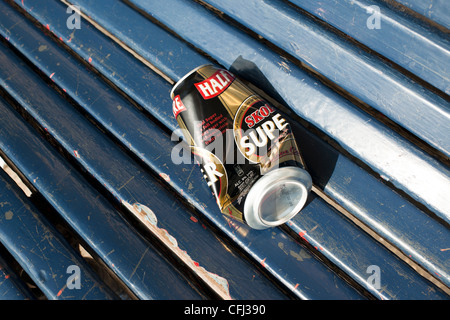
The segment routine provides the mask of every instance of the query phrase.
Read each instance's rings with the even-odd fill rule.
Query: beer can
[[[170,94],[173,101],[173,113],[181,129],[192,154],[199,165],[205,179],[213,194],[222,213],[245,223],[255,229],[264,229],[282,224],[294,217],[304,206],[312,186],[312,180],[304,165],[287,117],[246,85],[229,71],[210,65],[203,65],[189,72],[174,85]]]

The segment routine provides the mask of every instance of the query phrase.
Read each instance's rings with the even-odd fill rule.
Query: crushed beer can
[[[293,218],[304,206],[312,186],[311,177],[305,169],[297,144],[286,116],[262,98],[229,71],[209,65],[205,65],[192,70],[176,83],[172,89],[173,112],[193,155],[198,163],[222,213],[241,221],[256,229],[264,229],[282,224]]]

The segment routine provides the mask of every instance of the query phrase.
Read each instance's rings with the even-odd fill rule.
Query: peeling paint
[[[48,50],[48,46],[46,45],[40,45],[38,49],[39,52],[42,52]]]
[[[278,65],[279,65],[281,70],[283,70],[286,74],[290,74],[291,72],[290,66],[284,61],[280,61],[279,63],[278,61]]]
[[[290,255],[298,261],[304,261],[304,259],[310,259],[311,257],[312,256],[308,254],[308,252],[303,249],[302,248],[299,252],[295,252],[291,250],[289,251]]]
[[[159,175],[167,182],[170,182],[170,179],[169,175],[168,175],[164,173],[160,173]]]
[[[122,200],[121,203],[143,223],[147,226],[149,230],[175,254],[211,288],[223,299],[228,300],[232,299],[229,292],[229,285],[226,279],[216,274],[210,272],[203,268],[188,255],[186,251],[180,249],[176,239],[168,233],[168,231],[157,226],[157,218],[151,209],[146,206],[139,203],[135,203],[132,205],[127,202]]]
[[[13,213],[12,211],[7,211],[5,214],[5,218],[6,220],[10,220],[12,219],[14,214]]]

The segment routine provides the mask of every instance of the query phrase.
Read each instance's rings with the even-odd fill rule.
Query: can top
[[[249,226],[255,229],[263,229],[280,225],[291,219],[302,209],[305,204],[312,186],[312,180],[308,172],[298,167],[285,167],[271,171],[256,182],[248,194],[244,206],[244,214],[245,220]]]
[[[208,66],[214,66],[211,64],[205,64],[195,68],[186,74],[179,80],[175,83],[171,90],[170,95],[171,99],[175,98],[174,97],[174,92],[178,86],[186,80],[189,76],[197,71],[202,68]]]

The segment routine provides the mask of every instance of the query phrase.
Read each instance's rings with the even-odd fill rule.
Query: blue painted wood
[[[59,233],[35,207],[14,182],[8,177],[4,171],[0,169],[0,199],[1,203],[0,210],[0,241],[6,248],[45,295],[49,299],[68,299],[83,300],[114,299],[115,295],[98,278],[79,254],[75,252]],[[79,286],[68,278],[74,273],[69,267],[75,267],[79,272]],[[77,285],[71,288],[68,283]]]
[[[14,274],[12,270],[0,255],[0,300],[33,300],[33,295],[26,286],[26,284],[22,281]]]
[[[364,0],[352,1],[348,0],[336,2],[331,0],[321,1],[291,0],[291,2],[321,19],[352,37],[433,85],[437,88],[448,94],[450,93],[449,76],[449,65],[450,45],[448,35],[443,32],[423,23],[418,19],[407,15],[387,5],[382,1],[370,0]],[[375,19],[379,19],[379,25],[375,27]]]
[[[215,0],[204,1],[233,18],[298,59],[303,63],[316,71],[360,100],[366,103],[419,137],[446,155],[450,157],[450,138],[447,133],[450,129],[450,110],[448,101],[429,91],[388,65],[374,54],[366,53],[346,40],[300,13],[284,2],[275,0],[263,2],[255,0],[242,2],[237,0],[220,1]],[[449,72],[444,61],[450,59],[450,51],[435,63],[440,65],[439,70],[445,78]],[[340,15],[334,1],[331,9],[337,12],[329,12],[330,16]],[[311,4],[317,2],[307,1]],[[430,57],[430,53],[425,56]]]
[[[116,148],[102,137],[98,136],[88,140],[93,142],[95,146],[85,142],[91,131],[84,123],[83,119],[67,109],[62,113],[55,112],[56,104],[60,110],[64,107],[64,102],[41,88],[42,95],[51,96],[53,102],[48,102],[47,115],[44,110],[35,111],[34,117],[40,120],[50,133],[53,133],[63,146],[70,150],[76,149],[80,159],[90,173],[95,177],[103,182],[110,191],[121,200],[130,201],[130,198],[138,202],[147,204],[148,200],[156,190],[139,170],[130,161],[126,161],[124,156],[118,153],[112,153]],[[180,245],[188,251],[191,256],[210,271],[209,264],[214,264],[223,270],[216,273],[222,275],[226,272],[231,275],[228,279],[231,287],[232,284],[239,286],[239,290],[231,291],[233,296],[250,297],[254,295],[261,297],[270,296],[270,292],[258,290],[252,286],[253,282],[241,288],[242,284],[236,281],[231,282],[234,273],[238,274],[242,273],[242,267],[230,265],[230,254],[216,247],[211,251],[211,255],[205,254],[213,242],[213,238],[208,239],[206,232],[201,224],[193,224],[189,214],[185,214],[175,207],[174,203],[161,196],[162,191],[158,191],[158,200],[154,199],[149,205],[158,216],[158,220],[165,229],[176,238]],[[295,271],[296,278],[301,274],[300,280],[324,297],[326,293],[340,295],[348,291],[349,296],[357,294],[353,292],[351,288],[345,289],[341,288],[342,292],[330,293],[330,285],[336,281],[342,282],[317,261],[311,258],[311,262],[302,264],[302,268],[295,270],[291,264],[290,269]],[[260,245],[254,245],[263,247],[267,252],[271,245],[278,250],[275,254],[268,252],[268,257],[284,256],[284,252],[278,249],[278,242],[272,240],[270,245],[260,241]],[[168,150],[164,157],[159,164],[167,167],[170,154],[170,146],[160,145],[149,150]],[[311,270],[329,279],[316,284],[316,277],[309,277],[309,284],[304,270]],[[89,92],[88,87],[98,89],[96,85],[91,81],[78,86],[80,92],[87,92],[86,98],[92,96]],[[302,249],[293,239],[283,239],[287,248],[298,251]],[[120,118],[123,123],[124,115],[132,114],[133,109],[126,111],[128,105],[125,101],[121,101],[122,108],[120,114]],[[80,130],[84,133],[81,141],[74,140],[75,130]],[[57,123],[55,119],[60,119],[65,116],[71,119],[72,126],[66,122]],[[201,205],[217,208],[212,198],[208,197],[207,203]],[[216,212],[216,217],[220,217],[222,225],[229,226],[220,213]],[[106,104],[100,100],[98,112],[104,109]],[[145,136],[153,140],[157,133],[155,131]],[[20,86],[14,86],[8,82],[8,89],[17,90]],[[120,166],[114,166],[110,160],[121,161]],[[189,166],[185,178],[196,168]],[[120,177],[119,170],[128,175],[125,179]],[[199,174],[191,174],[203,184]],[[140,127],[141,131],[150,129],[148,124],[144,127]],[[162,215],[169,211],[178,213],[173,215]],[[213,251],[215,254],[214,259],[204,261],[211,256]],[[246,279],[253,279],[254,274],[247,274]],[[96,150],[95,155],[91,156],[88,150]],[[168,136],[165,136],[166,143],[172,144]],[[275,239],[282,240],[283,235],[279,234]],[[102,150],[107,151],[108,155],[102,155]],[[110,106],[118,112],[115,104]],[[158,205],[163,208],[157,208],[157,200],[161,201]],[[201,246],[202,250],[191,251]],[[125,181],[127,188],[121,188]],[[51,121],[48,113],[53,113]],[[203,189],[205,196],[210,194]],[[262,234],[255,233],[260,239]],[[160,153],[153,156],[161,157]],[[137,122],[131,122],[135,127]],[[63,134],[62,127],[67,133]],[[60,64],[66,66],[66,62]],[[82,104],[86,107],[86,101]],[[106,92],[104,96],[109,96]],[[67,113],[72,113],[68,117]]]
[[[450,208],[448,204],[446,192],[450,187],[450,171],[443,165],[391,130],[358,109],[341,96],[326,87],[302,70],[260,43],[226,23],[197,3],[181,0],[171,0],[167,2],[154,2],[132,1],[152,17],[159,20],[181,36],[219,61],[222,65],[251,80],[271,95],[282,98],[286,104],[301,117],[320,129],[334,139],[352,155],[367,163],[372,169],[394,185],[428,207],[445,221],[450,222]],[[261,75],[265,76],[272,87],[265,86],[261,81]],[[257,76],[252,80],[252,73]]]
[[[357,278],[364,278],[366,274],[367,263],[376,261],[377,265],[387,266],[382,268],[385,270],[384,276],[392,280],[392,289],[388,288],[383,290],[388,292],[382,294],[374,290],[375,296],[383,298],[389,298],[393,296],[397,298],[401,298],[401,295],[406,293],[406,291],[402,294],[391,294],[394,292],[398,292],[403,285],[401,282],[395,282],[396,277],[395,275],[399,266],[402,268],[400,264],[387,254],[375,244],[370,244],[371,240],[364,235],[348,237],[344,235],[355,233],[355,229],[350,225],[343,222],[339,222],[340,218],[330,209],[323,209],[327,207],[320,200],[315,198],[312,202],[311,208],[317,208],[311,211],[316,214],[306,215],[306,222],[300,219],[293,222],[291,226],[297,232],[302,234],[304,238],[313,243],[330,258],[343,269],[352,274]],[[351,249],[353,253],[355,250],[359,250],[362,257],[366,248],[374,246],[378,249],[374,249],[369,260],[366,264],[361,263],[362,259],[357,263],[351,259],[345,259],[346,254],[337,254],[337,249],[343,252]],[[74,45],[71,47],[81,55],[83,54],[78,50],[82,50],[80,45],[79,44],[84,43],[85,44],[88,39],[92,43],[97,43],[97,48],[95,50],[91,47],[84,45],[82,47],[91,49],[89,51],[99,52],[98,47],[105,48],[110,48],[105,50],[111,57],[111,53],[118,54],[112,50],[111,46],[107,46],[107,42],[98,39],[95,41],[89,38],[84,38],[80,35],[81,31],[78,34],[77,40],[80,41],[78,45]],[[34,58],[33,55],[29,55],[32,60],[41,68],[45,69],[48,76],[56,66],[57,62],[52,63],[51,59],[45,57],[46,53],[42,53]],[[198,198],[192,196],[193,191],[183,191],[183,187],[185,184],[185,178],[180,179],[180,176],[185,177],[181,175],[172,175],[170,184],[178,190],[178,192],[191,195],[190,198],[198,202]],[[311,229],[316,232],[307,232],[300,227],[311,222],[311,216],[317,216],[321,212],[327,213],[314,220],[316,224],[311,226]],[[118,119],[117,123],[113,121],[104,124],[105,128],[115,128],[110,130],[114,131],[118,130],[118,132],[131,132],[128,130],[120,130],[120,120]],[[326,234],[336,234],[327,239],[321,239],[316,235],[324,233],[322,232],[317,233],[318,225],[321,225],[321,228],[328,228]],[[136,139],[127,134],[126,138],[122,139],[125,146],[130,145],[139,145],[139,139]],[[56,75],[51,78],[57,83],[66,89],[67,78],[63,76],[57,76]],[[143,160],[148,162],[147,163],[160,173],[164,173],[164,168],[158,167],[158,165],[152,163],[152,159],[149,159],[148,156],[142,156]],[[341,172],[348,172],[352,167],[349,161],[339,160],[344,163],[340,166],[345,169]],[[131,76],[135,70],[134,68],[132,73],[120,74],[121,76],[116,79],[126,79],[133,78],[135,82],[139,81]],[[421,283],[421,280],[416,280],[414,286],[417,286],[417,289],[412,291],[417,293],[425,291],[418,288],[423,285],[427,286],[427,284]],[[334,232],[325,224],[324,226],[324,221],[330,222],[330,217],[334,217],[335,221],[333,223],[329,223],[330,226],[334,226],[339,225],[339,228],[334,228]],[[25,52],[28,40],[23,43],[15,43],[15,45],[19,48],[23,48]],[[96,115],[100,122],[101,118],[106,116],[101,116],[102,113],[96,112],[91,112],[92,115]],[[399,197],[398,202],[399,202],[398,206],[403,207],[408,206]],[[113,63],[113,61],[108,61],[100,70],[108,70],[108,63]],[[31,38],[39,37],[28,31],[22,33],[29,34]],[[377,190],[380,188],[372,177],[373,182],[372,184],[377,187],[373,190]],[[126,81],[121,85],[125,92],[127,90]],[[53,26],[58,24],[53,20],[47,20],[48,23],[50,21]],[[151,150],[149,145],[146,149],[144,142],[142,150]],[[103,56],[97,56],[97,60],[104,61]],[[47,55],[55,57],[54,52],[48,52]],[[167,163],[171,161],[167,158],[162,162]],[[385,191],[384,195],[388,195],[392,198],[391,194]],[[341,243],[341,247],[336,247],[335,243]],[[358,179],[360,175],[356,174],[353,179]],[[67,74],[67,72],[57,72],[58,75],[61,74]],[[133,123],[140,123],[135,117]],[[408,210],[415,210],[410,204]],[[55,34],[61,31],[57,29],[54,29]],[[358,241],[352,241],[351,238],[358,238]],[[114,133],[120,140],[120,134]],[[394,204],[390,206],[394,209],[397,204]],[[34,10],[35,15],[40,13],[36,10]],[[427,217],[421,213],[421,214],[422,219]],[[10,38],[10,42],[14,43],[13,38]],[[62,15],[55,14],[55,18]],[[311,149],[318,149],[314,145]],[[341,230],[341,232],[337,234],[336,230]],[[168,171],[173,173],[176,169]],[[111,119],[111,114],[106,118]],[[67,62],[61,65],[67,66]],[[120,81],[115,82],[120,85]],[[362,238],[366,239],[363,241],[360,239]],[[315,161],[311,161],[312,165]],[[345,195],[345,191],[341,196]],[[345,167],[345,162],[348,165]],[[428,261],[427,260],[422,258],[422,260]],[[119,57],[117,61],[121,60]],[[92,35],[92,32],[88,33]],[[308,140],[312,140],[309,137]],[[339,157],[337,154],[335,157]],[[435,295],[439,297],[439,294]],[[413,297],[410,294],[409,297]],[[68,67],[70,71],[70,66]],[[60,61],[58,58],[57,61]],[[369,177],[369,181],[371,181]]]
[[[175,166],[169,156],[174,145],[168,135],[161,135],[160,129],[147,121],[128,103],[122,100],[119,104],[121,108],[117,110],[117,102],[111,103],[111,101],[121,99],[100,84],[80,73],[76,82],[70,83],[71,74],[70,70],[76,70],[64,54],[60,55],[53,51],[47,58],[42,53],[35,62],[41,68],[49,70],[49,65],[56,67],[55,62],[65,71],[56,72],[52,79],[55,83],[64,84],[67,93],[72,94],[82,107],[100,122],[106,130],[110,130],[127,147],[132,145],[139,150],[138,157],[143,158],[159,175],[170,176],[170,186],[175,182],[179,187],[178,191],[182,194],[195,192],[197,196],[191,200],[201,210],[208,212],[208,216],[212,216],[218,225],[234,239],[244,236],[240,241],[244,242],[244,249],[256,259],[258,264],[263,261],[264,266],[284,282],[300,296],[323,297],[327,294],[339,296],[343,294],[358,297],[351,289],[343,285],[342,292],[329,291],[329,284],[342,281],[313,258],[306,263],[301,261],[290,263],[284,259],[285,253],[279,249],[279,242],[283,242],[286,249],[295,252],[300,252],[302,248],[295,239],[288,238],[280,231],[265,231],[271,235],[270,241],[256,242],[253,237],[263,238],[262,234],[242,226],[242,235],[236,234],[236,227],[231,224],[222,216],[202,179],[199,171],[191,165]],[[161,221],[168,224],[163,226],[178,239],[186,238],[186,234],[195,234],[199,239],[190,239],[186,246],[191,248],[205,247],[205,235],[200,226],[193,232],[188,231],[192,222],[189,215],[184,217],[181,211],[178,215],[157,217]],[[106,168],[112,165],[103,162],[107,159],[116,158],[120,156],[105,156],[89,163],[81,148],[76,148],[90,173],[104,182],[117,197],[128,201],[130,195],[127,190],[122,191],[113,185],[108,180],[119,178],[111,176],[107,178]],[[146,199],[150,196],[148,183],[136,174],[135,178],[127,184],[127,189],[133,191],[132,195],[135,200]],[[248,298],[253,294],[265,294],[248,284],[233,296],[241,294]],[[224,257],[213,259],[225,270],[238,270],[241,268],[227,266],[225,261],[230,261],[226,254],[220,254]],[[122,170],[132,175],[137,169],[128,161],[123,160]],[[306,270],[313,270],[319,274],[324,283],[316,284],[314,277],[306,276]],[[95,105],[89,104],[92,92],[105,92]],[[97,145],[91,150],[113,150],[113,146],[101,146]],[[41,39],[40,35],[28,30],[31,39]],[[203,250],[198,258],[201,265],[206,253]],[[78,130],[83,122],[80,118],[76,121]],[[290,274],[282,279],[280,270]],[[67,135],[58,130],[54,130],[57,135]],[[247,248],[247,243],[253,243],[251,249]],[[75,90],[84,94],[76,96]],[[105,141],[100,136],[95,141]],[[200,184],[202,188],[192,187]],[[66,123],[64,129],[69,130]],[[217,247],[214,252],[218,255]],[[235,285],[242,286],[242,282]],[[297,282],[302,285],[296,287]],[[12,37],[9,42],[14,42]],[[213,240],[207,240],[207,244]],[[26,49],[26,45],[21,47]]]
[[[443,26],[448,29],[450,29],[450,3],[446,0],[396,0],[393,2],[399,3],[432,20]]]
[[[95,251],[101,258],[133,292],[138,298],[153,299],[197,299],[202,297],[187,283],[185,278],[156,251],[154,247],[134,231],[114,207],[97,193],[66,163],[61,156],[56,155],[49,145],[43,142],[30,126],[24,123],[2,100],[0,104],[0,148],[9,159],[14,162],[22,173],[84,240],[89,248]],[[2,59],[4,53],[2,49]]]

